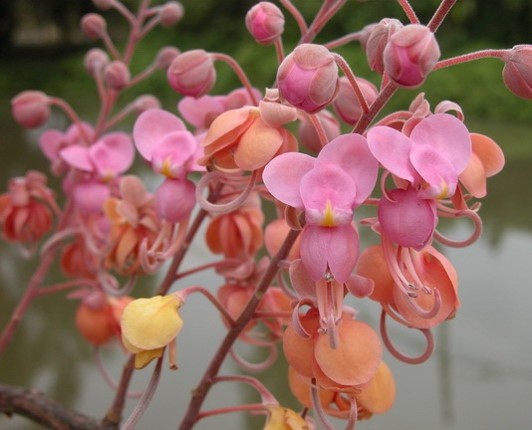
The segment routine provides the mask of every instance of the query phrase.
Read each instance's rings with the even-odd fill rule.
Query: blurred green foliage
[[[257,45],[245,29],[244,20],[246,12],[257,1],[251,0],[182,0],[185,10],[185,18],[176,28],[158,29],[148,36],[139,46],[132,69],[133,74],[143,69],[154,59],[160,47],[167,45],[177,46],[181,51],[198,48],[213,52],[225,52],[238,60],[256,87],[262,89],[272,84],[275,77],[276,61],[274,48]],[[486,59],[436,72],[430,76],[425,85],[416,91],[398,91],[388,109],[405,109],[419,91],[424,91],[433,106],[446,98],[462,105],[466,115],[484,119],[498,119],[516,121],[528,121],[532,115],[532,106],[510,93],[503,84],[501,76],[503,63],[495,59]],[[530,43],[530,31],[532,20],[532,3],[528,0],[490,0],[489,7],[484,0],[460,0],[437,34],[444,58],[479,49],[492,48],[508,48],[519,43]],[[84,51],[93,44],[82,47],[77,54],[50,58],[45,56],[0,58],[0,91],[9,97],[27,88],[39,89],[51,94],[69,99],[76,108],[78,103],[89,113],[98,101],[94,99],[94,84],[81,67]],[[329,41],[386,17],[396,17],[407,22],[403,12],[395,0],[378,0],[360,1],[350,0],[316,39],[317,43]],[[129,101],[137,94],[150,93],[161,98],[165,107],[173,110],[179,97],[167,86],[164,73],[158,72],[154,77],[125,94]],[[356,42],[337,50],[351,65],[356,74],[378,83],[379,77],[369,71],[364,54]],[[213,93],[222,93],[239,85],[233,72],[225,64],[217,64],[218,81]],[[429,20],[440,0],[411,0],[412,5],[423,23]],[[112,12],[104,12],[111,34],[124,38],[127,29],[119,14]],[[297,25],[287,13],[286,28],[283,38],[288,52],[299,38]],[[308,20],[315,14],[321,2],[317,0],[293,0]],[[39,0],[40,3],[60,3],[68,0]],[[138,0],[128,0],[124,2],[134,8]]]

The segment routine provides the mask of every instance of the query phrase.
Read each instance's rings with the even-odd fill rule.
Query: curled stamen
[[[258,363],[252,363],[240,356],[234,348],[229,352],[231,356],[235,361],[236,363],[246,370],[253,372],[261,372],[271,367],[275,362],[277,360],[278,352],[276,345],[269,345],[269,351],[268,356],[262,361]]]
[[[120,287],[118,281],[113,276],[106,272],[100,272],[97,277],[100,285],[106,294],[111,296],[120,297],[129,294],[133,289],[135,285],[136,280],[136,276],[131,275],[126,282],[123,287]]]
[[[202,196],[203,192],[213,182],[217,182],[222,183],[226,182],[226,175],[217,171],[213,171],[204,175],[199,181],[196,188],[196,198],[200,206],[205,210],[211,213],[218,214],[226,214],[235,210],[245,202],[255,185],[258,175],[258,171],[253,171],[245,188],[235,199],[229,202],[220,204],[212,203]]]
[[[311,387],[310,388],[311,390],[312,404],[317,414],[320,421],[323,425],[326,430],[334,430],[334,428],[331,424],[326,416],[321,404],[319,397],[318,389],[315,379],[312,379]]]
[[[443,244],[448,246],[455,247],[466,247],[470,245],[475,242],[481,236],[482,230],[482,221],[479,215],[475,211],[471,210],[466,210],[464,211],[458,211],[450,216],[457,217],[461,217],[463,216],[469,218],[473,222],[474,226],[474,230],[470,237],[466,239],[461,241],[448,238],[439,232],[440,231],[435,230],[434,234],[434,238]],[[449,216],[448,214],[443,216]]]
[[[416,294],[415,298],[408,294],[408,299],[407,301],[419,317],[426,319],[434,318],[438,313],[440,309],[441,305],[441,296],[438,290],[434,288],[434,300],[433,307],[427,311],[421,308],[413,299],[418,297]]]
[[[153,262],[150,254],[148,250],[148,239],[144,238],[141,243],[139,249],[139,258],[141,265],[143,271],[147,274],[151,274],[155,272],[159,268],[163,261],[157,261]]]
[[[302,324],[300,319],[300,315],[299,311],[300,307],[305,305],[312,306],[314,305],[313,301],[309,299],[305,299],[298,301],[294,307],[292,314],[292,322],[294,329],[299,336],[303,338],[308,339],[312,337],[312,335],[306,331]]]
[[[413,357],[407,356],[397,350],[390,340],[386,326],[386,312],[383,308],[381,312],[380,325],[380,331],[383,342],[390,353],[396,358],[408,364],[419,364],[424,362],[430,358],[434,350],[434,340],[431,331],[428,329],[418,329],[425,337],[427,344],[425,351],[419,357]]]

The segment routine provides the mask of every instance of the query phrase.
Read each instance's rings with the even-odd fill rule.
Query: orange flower
[[[270,126],[262,120],[259,108],[251,106],[244,107],[223,112],[213,121],[203,142],[205,155],[197,163],[206,166],[211,165],[215,169],[226,171],[250,171],[257,170],[263,167],[275,156],[284,152],[297,150],[297,142],[294,136],[281,126],[275,127]]]
[[[243,205],[233,212],[216,216],[211,220],[206,233],[206,241],[209,248],[213,253],[222,253],[225,257],[232,258],[240,258],[245,259],[255,255],[262,245],[263,241],[262,226],[264,218],[260,205],[260,200],[258,194],[252,193]]]
[[[143,241],[147,241],[148,249],[155,240],[161,228],[159,220],[156,215],[151,195],[147,193],[140,179],[134,176],[124,176],[120,182],[121,199],[113,198],[108,199],[104,205],[104,211],[111,224],[111,231],[110,235],[112,247],[106,257],[107,266],[115,268],[119,273],[128,275],[142,273],[140,254],[141,245]]]

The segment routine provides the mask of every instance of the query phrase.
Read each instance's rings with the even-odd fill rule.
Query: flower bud
[[[101,70],[109,63],[109,58],[107,54],[102,50],[98,48],[94,48],[89,50],[85,56],[84,63],[85,68],[92,77],[96,77]]]
[[[384,73],[383,52],[388,41],[392,34],[404,26],[402,23],[396,19],[388,18],[384,18],[372,28],[368,38],[366,39],[365,47],[368,63],[371,69],[382,75]]]
[[[211,56],[204,50],[198,49],[185,52],[177,56],[170,65],[167,72],[167,78],[170,85],[175,91],[185,96],[200,97],[208,93],[215,83],[216,77],[216,73]]]
[[[49,99],[47,95],[40,91],[24,91],[16,96],[11,103],[12,113],[15,120],[22,126],[26,128],[36,128],[43,125],[50,118],[50,112]]]
[[[434,35],[427,26],[416,24],[410,24],[396,31],[390,38],[384,50],[383,54],[384,68],[389,77],[398,84],[405,87],[416,87],[422,84],[427,76],[435,65],[440,57],[440,52],[439,47]]]
[[[503,79],[508,89],[518,96],[527,99],[532,99],[532,45],[518,45],[507,51],[507,55],[503,58],[506,64],[503,70]]]
[[[245,21],[247,29],[253,37],[259,44],[268,45],[274,42],[284,31],[284,16],[279,8],[272,3],[264,1],[254,5],[248,12]]]
[[[180,53],[178,49],[174,47],[167,46],[163,48],[158,52],[156,60],[156,65],[158,69],[165,70],[169,67],[171,63]]]
[[[351,85],[346,77],[342,77],[340,80],[339,91],[333,103],[334,108],[338,115],[348,124],[353,125],[359,120],[364,113],[360,101]],[[370,82],[362,78],[356,78],[359,87],[368,105],[371,105],[377,97],[378,91],[376,87]]]
[[[312,44],[302,44],[295,48],[293,52],[286,57],[279,67],[277,75],[278,86],[281,97],[292,105],[309,113],[314,113],[322,109],[332,101],[336,95],[338,88],[338,67],[332,53],[324,46]]]
[[[93,4],[99,9],[103,10],[107,10],[113,7],[114,1],[115,0],[92,0]]]
[[[128,68],[123,62],[119,61],[114,61],[105,66],[104,77],[105,81],[108,87],[116,90],[120,90],[126,88],[130,80],[130,73]]]
[[[147,110],[152,109],[160,109],[161,105],[158,99],[152,95],[143,95],[139,97],[134,101],[134,109],[137,114],[139,114]]]
[[[189,179],[167,179],[158,187],[155,193],[155,199],[154,203],[156,212],[159,218],[170,223],[176,223],[181,221],[188,217],[193,209],[196,202],[195,195],[195,186]]]
[[[184,8],[180,2],[174,1],[170,1],[163,5],[162,6],[159,13],[160,18],[160,22],[163,27],[169,27],[175,24],[181,20],[184,15]]]
[[[101,38],[106,31],[107,26],[105,19],[101,15],[94,13],[90,13],[82,17],[81,23],[81,28],[83,32],[88,38],[93,39],[97,39]]]

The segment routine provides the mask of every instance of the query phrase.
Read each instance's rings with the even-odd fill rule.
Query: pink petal
[[[350,175],[356,185],[356,191],[355,206],[360,205],[371,193],[375,185],[378,173],[378,162],[369,149],[367,141],[363,136],[351,133],[339,136],[331,141],[322,149],[317,158],[317,165],[323,163],[332,163],[337,165]]]
[[[457,174],[461,173],[465,168],[471,156],[472,148],[469,132],[464,124],[454,116],[449,114],[435,114],[426,118],[417,125],[412,131],[410,138],[416,145],[429,145],[445,158],[449,160],[454,169]]]
[[[417,182],[418,176],[409,159],[410,150],[412,142],[407,136],[396,130],[390,127],[382,126],[377,126],[370,129],[367,134],[367,139],[370,151],[374,156],[383,166],[386,169],[393,174],[412,183]]]
[[[314,167],[315,159],[309,155],[295,152],[291,152],[282,154],[274,158],[265,166],[262,177],[264,183],[271,194],[280,201],[290,206],[300,209],[304,208],[300,193],[300,184],[302,177]]]
[[[404,247],[409,247],[419,250],[426,246],[431,241],[437,221],[436,209],[434,201],[419,198],[416,191],[411,188],[406,190],[400,189],[395,189],[389,192],[390,200],[385,197],[381,198],[378,209],[378,217],[383,233],[395,243]]]
[[[297,259],[292,262],[289,269],[290,279],[292,286],[299,296],[301,298],[309,297],[312,298],[316,298],[316,286],[315,282],[309,275],[301,259]]]
[[[127,134],[119,132],[107,134],[89,149],[90,156],[99,174],[103,177],[114,177],[118,174],[125,172],[130,167],[133,162],[134,156],[134,148],[130,138]]]
[[[332,208],[335,225],[350,223],[353,215],[353,208],[356,191],[356,186],[351,177],[343,170],[339,167],[333,164],[323,164],[317,165],[302,177],[300,187],[300,194],[309,219],[306,220],[311,223],[320,224],[328,205]],[[314,218],[313,216],[314,211],[316,213]]]
[[[44,154],[48,160],[53,161],[57,160],[59,156],[58,153],[61,147],[66,143],[65,138],[62,132],[56,130],[50,129],[52,130],[47,130],[42,133],[39,139],[39,145]]]
[[[223,97],[205,95],[199,98],[185,97],[178,103],[178,109],[182,116],[187,122],[200,129],[206,129],[215,118],[225,110],[223,102]]]
[[[84,146],[78,145],[73,145],[62,149],[59,153],[60,157],[64,159],[66,163],[75,168],[81,170],[90,172],[94,171],[94,167],[91,161],[88,148]]]
[[[338,282],[343,283],[348,279],[356,263],[359,252],[359,242],[358,235],[355,229],[350,225],[335,227],[326,227],[306,225],[301,236],[301,258],[309,274],[314,281],[322,279],[326,272],[328,267],[334,277]]]
[[[443,198],[452,196],[455,193],[458,177],[454,167],[447,158],[436,149],[428,145],[413,145],[410,157],[412,164],[423,179],[430,187],[419,192],[419,196],[423,198]]]
[[[146,160],[151,161],[151,157],[153,150],[158,143],[169,133],[177,131],[184,131],[186,129],[182,121],[176,116],[170,113],[160,109],[151,109],[144,112],[137,118],[133,130],[133,136],[135,144],[139,152]]]
[[[74,201],[76,208],[84,214],[92,214],[101,212],[103,209],[103,205],[105,201],[110,195],[109,187],[99,182],[87,182],[76,185],[74,189]]]
[[[154,203],[157,214],[161,219],[173,224],[181,221],[189,216],[195,204],[195,187],[194,183],[187,179],[166,179],[155,192],[155,199]]]
[[[194,156],[197,147],[197,143],[193,135],[187,131],[175,131],[167,134],[157,143],[152,152],[152,163],[155,170],[160,172],[163,163],[168,162],[170,163],[171,176],[175,178],[186,174],[189,160]]]

